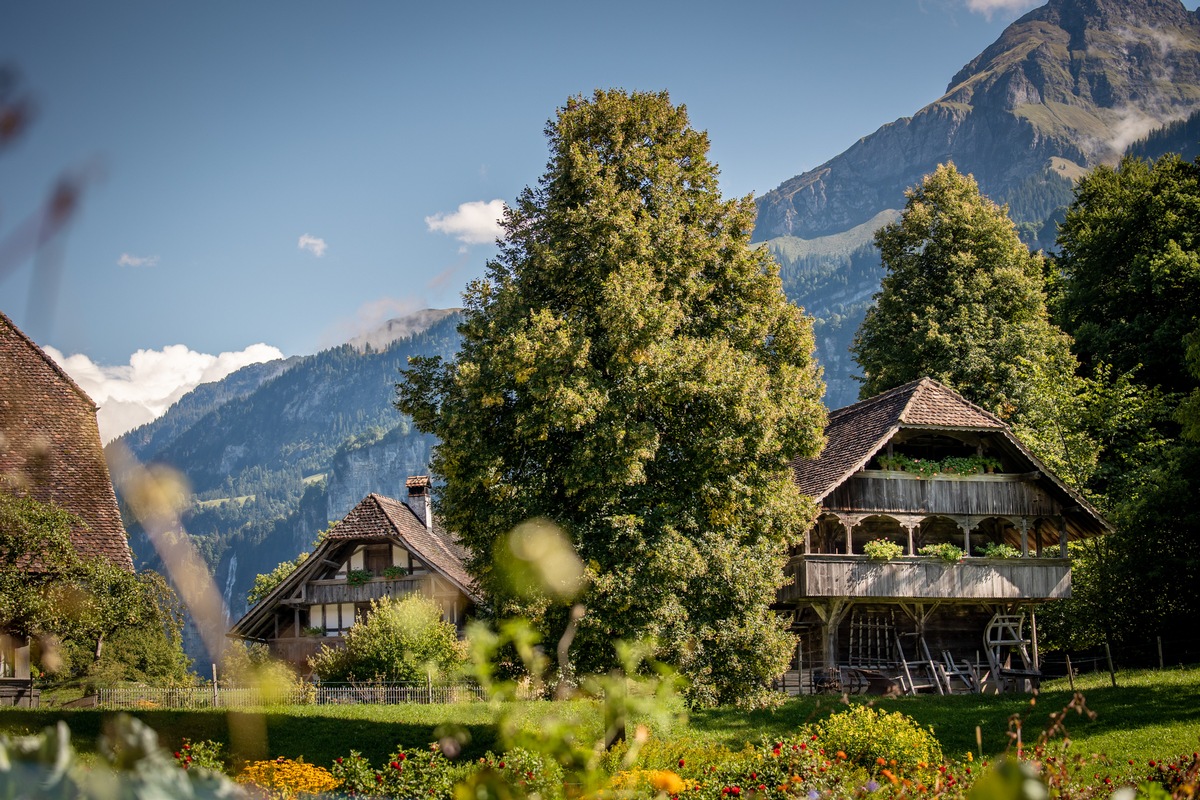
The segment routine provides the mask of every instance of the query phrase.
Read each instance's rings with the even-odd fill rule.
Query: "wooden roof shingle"
[[[97,406],[67,373],[5,315],[0,312],[0,483],[7,484],[3,489],[21,491],[42,502],[50,502],[76,515],[83,522],[70,531],[76,550],[85,557],[104,557],[117,566],[133,571],[133,562],[101,444],[96,417]]]
[[[1019,440],[1002,420],[934,379],[924,377],[830,413],[826,432],[826,445],[816,458],[793,460],[792,465],[794,478],[801,491],[820,502],[854,473],[866,467],[870,460],[902,429],[952,430],[991,433],[1005,440],[1101,529],[1112,529],[1110,525],[1090,503],[1053,473]]]

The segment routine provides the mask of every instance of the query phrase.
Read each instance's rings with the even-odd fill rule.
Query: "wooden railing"
[[[780,600],[787,601],[819,597],[993,601],[1006,601],[1068,598],[1071,593],[1069,560],[1045,558],[990,559],[986,558],[965,558],[957,564],[949,564],[938,559],[925,557],[903,557],[884,562],[857,555],[813,555],[793,557],[788,565],[788,576],[793,579],[780,592]]]
[[[865,470],[856,474],[836,489],[822,503],[826,509],[977,516],[1010,515],[1032,517],[1057,514],[1059,510],[1048,493],[1039,487],[1031,474],[987,474],[972,476],[938,475],[923,478],[911,473],[888,471]]]
[[[426,591],[431,578],[427,575],[398,578],[373,578],[361,584],[351,585],[344,579],[320,580],[311,581],[305,584],[303,602],[310,604],[361,602],[367,602],[385,597],[398,597],[408,594]]]

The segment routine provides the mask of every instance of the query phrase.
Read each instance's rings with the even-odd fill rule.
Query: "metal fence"
[[[224,687],[211,685],[183,687],[124,686],[98,689],[98,705],[105,708],[150,709],[240,708],[275,705],[382,704],[417,704],[470,702],[485,699],[481,686],[469,684],[358,683],[354,684],[306,684],[274,690],[255,687]]]

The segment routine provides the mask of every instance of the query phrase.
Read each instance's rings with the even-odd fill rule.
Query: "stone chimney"
[[[406,486],[408,494],[407,504],[423,522],[427,530],[432,530],[432,511],[431,482],[429,476],[424,475],[420,476],[411,476],[406,479]]]

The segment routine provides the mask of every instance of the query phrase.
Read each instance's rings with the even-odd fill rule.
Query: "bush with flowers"
[[[184,737],[180,749],[173,753],[177,765],[184,769],[197,768],[202,768],[220,772],[224,770],[226,765],[223,751],[224,747],[222,743],[209,740],[193,741]]]
[[[941,746],[931,728],[923,728],[911,718],[900,712],[889,712],[866,705],[855,705],[845,711],[833,714],[816,725],[814,732],[818,734],[828,750],[846,752],[848,760],[861,766],[877,765],[879,759],[903,771],[914,771],[932,764],[940,764],[944,759]]]
[[[341,784],[329,771],[321,767],[304,762],[302,758],[295,760],[280,757],[269,761],[247,762],[235,777],[235,781],[241,784],[253,786],[265,791],[267,797],[273,800],[287,800],[307,795],[318,795],[333,791]]]

